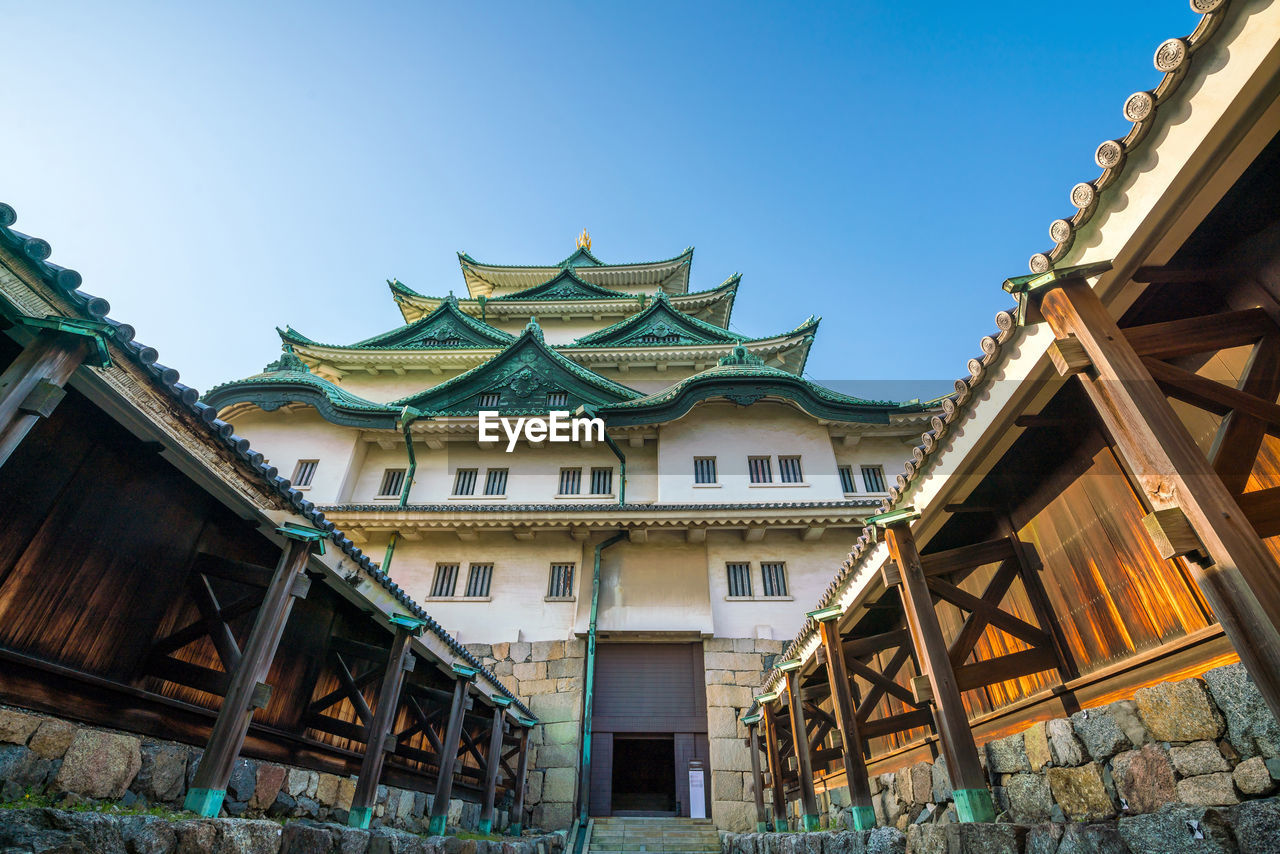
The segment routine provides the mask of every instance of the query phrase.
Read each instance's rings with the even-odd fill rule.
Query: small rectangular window
[[[779,470],[781,482],[786,483],[799,483],[803,482],[803,477],[800,460],[800,456],[779,456]]]
[[[717,482],[716,457],[694,457],[694,463],[695,483],[702,484],[713,484]]]
[[[563,564],[551,564],[550,579],[548,591],[548,598],[563,599],[573,597],[573,576],[575,564],[570,563]]]
[[[478,405],[480,409],[493,409],[498,407],[501,399],[501,394],[497,392],[487,392],[479,395]]]
[[[596,495],[608,495],[612,493],[612,477],[613,471],[611,467],[596,467],[591,469],[591,494]]]
[[[558,494],[563,495],[575,495],[580,494],[581,469],[577,468],[563,468],[560,470],[559,483],[559,489]]]
[[[508,469],[504,468],[492,468],[487,471],[484,494],[487,496],[496,496],[505,495],[507,485]]]
[[[785,563],[779,562],[761,563],[763,587],[763,595],[769,597],[787,597],[787,585],[785,569]]]
[[[379,492],[379,497],[398,497],[403,489],[406,470],[402,468],[389,469],[384,470]]]
[[[299,460],[296,467],[292,481],[292,485],[297,488],[306,488],[310,487],[315,473],[318,466],[318,460]]]
[[[862,466],[861,469],[864,486],[867,492],[876,493],[887,492],[886,487],[883,466]]]
[[[468,496],[474,494],[476,483],[478,470],[474,468],[460,469],[456,471],[455,481],[452,494],[456,496]]]
[[[750,597],[752,593],[750,563],[726,563],[729,595],[737,597]]]
[[[749,462],[750,482],[754,484],[766,484],[772,482],[771,458],[767,456],[755,456],[749,458]]]
[[[454,596],[459,567],[458,563],[439,563],[436,567],[430,595],[434,598],[445,598]]]
[[[548,393],[547,398],[548,407],[553,409],[567,407],[568,403],[568,393],[563,391],[553,391]]]
[[[493,563],[472,563],[469,568],[466,592],[466,596],[472,598],[488,597],[493,568]]]
[[[855,493],[856,489],[851,466],[844,465],[838,467],[838,471],[842,490],[845,494]]]

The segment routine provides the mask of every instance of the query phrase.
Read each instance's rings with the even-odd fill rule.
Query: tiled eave
[[[614,299],[590,300],[514,300],[488,301],[483,310],[478,299],[458,300],[459,309],[472,317],[525,319],[535,315],[542,319],[585,317],[600,318],[629,316],[643,310],[650,301],[627,297]],[[736,276],[715,289],[671,296],[671,304],[680,311],[694,315],[723,328],[727,325],[732,311],[738,280]],[[412,322],[437,309],[445,298],[410,295],[400,291],[394,296],[406,322]]]
[[[448,532],[463,529],[479,532],[542,531],[549,533],[631,530],[662,531],[767,529],[801,531],[812,529],[861,527],[863,519],[874,511],[881,498],[870,496],[841,502],[807,502],[744,504],[619,504],[615,502],[586,500],[553,504],[511,504],[504,502],[486,502],[410,505],[403,508],[376,504],[323,506],[326,516],[347,529],[371,533],[395,531]]]
[[[690,257],[682,256],[669,261],[647,264],[574,267],[574,272],[583,279],[594,284],[623,291],[632,287],[658,286],[669,294],[682,294],[688,292]],[[512,267],[490,266],[463,260],[460,265],[471,296],[497,296],[535,286],[547,281],[560,273],[561,267]]]

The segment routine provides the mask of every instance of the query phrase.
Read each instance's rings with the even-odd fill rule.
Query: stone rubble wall
[[[1068,718],[1037,722],[1022,732],[987,743],[979,750],[996,802],[997,818],[1019,824],[1096,822],[1155,813],[1177,803],[1189,809],[1226,808],[1274,793],[1280,780],[1280,727],[1242,665],[1235,664],[1208,671],[1202,677],[1158,684],[1137,690],[1133,698],[1078,712]],[[904,831],[915,825],[955,822],[955,810],[944,762],[941,758],[873,777],[870,781],[877,823]],[[848,821],[848,792],[844,787],[833,792],[823,823],[843,827]]]
[[[581,639],[465,645],[513,693],[527,705],[541,723],[528,734],[530,739],[525,807],[532,817],[531,826],[559,829],[568,828],[573,817],[580,749],[581,721],[585,674],[586,641]]]
[[[1184,854],[1272,854],[1280,850],[1280,798],[1250,800],[1226,808],[1169,804],[1154,812],[1105,821],[1048,822],[1032,824],[1000,823],[927,823],[910,825],[905,833],[894,827],[881,827],[868,831],[828,831],[808,833],[721,833],[722,854]]]
[[[449,837],[425,837],[386,827],[362,830],[301,820],[282,824],[269,820],[239,819],[196,819],[172,821],[151,815],[118,815],[39,808],[0,810],[0,852],[92,852],[96,854],[562,854],[565,838],[558,834],[496,840]]]
[[[26,795],[66,797],[73,802],[108,801],[127,808],[145,808],[154,804],[179,811],[204,750],[187,745],[75,724],[58,718],[0,706],[0,802],[21,802]],[[222,809],[230,817],[304,818],[346,823],[357,779],[240,757],[235,764]],[[371,827],[393,827],[415,832],[424,831],[434,795],[388,786],[379,786]],[[454,799],[450,800],[447,825],[467,830],[477,827],[481,805]],[[506,827],[509,819],[504,809],[495,816],[495,827]]]
[[[755,827],[754,788],[750,757],[746,743],[747,731],[738,719],[763,689],[763,682],[768,673],[766,658],[779,656],[786,644],[779,640],[742,638],[708,638],[703,641],[707,705],[712,818],[719,829],[734,831],[745,831]]]

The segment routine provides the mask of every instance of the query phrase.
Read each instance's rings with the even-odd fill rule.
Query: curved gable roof
[[[635,299],[636,295],[613,290],[587,281],[578,276],[571,268],[565,268],[547,281],[529,288],[500,296],[490,298],[495,301],[570,299]]]
[[[454,348],[491,348],[504,346],[515,340],[510,334],[469,316],[459,309],[456,297],[450,295],[432,312],[414,322],[350,345],[330,345],[315,341],[289,328],[278,331],[286,343],[307,346],[320,346],[336,349],[369,350],[398,350]]]
[[[608,405],[638,398],[640,393],[605,378],[570,361],[546,345],[535,318],[512,344],[484,363],[425,391],[396,400],[389,405],[396,408],[406,405],[430,415],[473,415],[482,408],[515,414],[541,414],[548,411],[547,394],[551,392],[565,392],[567,397],[566,403],[555,408],[572,410],[584,404],[593,406]],[[480,406],[481,395],[498,394],[497,404]]]
[[[692,317],[674,308],[663,292],[659,291],[650,305],[640,312],[612,325],[577,339],[572,346],[589,346],[594,347],[615,346],[689,345],[721,343],[739,343],[748,339],[745,337]]]

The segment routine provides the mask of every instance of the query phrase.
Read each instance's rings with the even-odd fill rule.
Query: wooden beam
[[[1237,502],[1259,537],[1264,538],[1280,535],[1280,486],[1248,492],[1237,496]]]
[[[460,675],[455,681],[453,698],[440,754],[439,769],[435,795],[430,812],[428,836],[440,836],[444,833],[448,810],[448,804],[452,791],[454,771],[461,740],[469,680]]]
[[[305,539],[289,539],[282,553],[235,672],[231,674],[227,693],[220,708],[202,759],[190,786],[184,807],[203,816],[215,816],[219,813],[234,763],[244,742],[254,710],[252,700],[257,684],[265,680],[293,604],[297,578],[305,578],[304,570],[314,543]]]
[[[1266,421],[1239,410],[1235,410],[1225,415],[1216,433],[1208,455],[1209,460],[1231,494],[1239,496],[1246,488],[1268,427]],[[1280,335],[1268,335],[1256,345],[1242,374],[1238,387],[1240,391],[1268,402],[1274,402],[1280,394]]]
[[[1280,432],[1280,405],[1262,399],[1173,365],[1154,359],[1144,357],[1141,362],[1164,391],[1171,396],[1214,413],[1224,415],[1234,410],[1257,419],[1265,424],[1267,432]]]
[[[1213,565],[1185,562],[1274,715],[1280,716],[1280,573],[1274,560],[1245,515],[1171,407],[1142,358],[1133,349],[1093,290],[1085,283],[1067,283],[1044,294],[1040,309],[1056,335],[1077,334],[1091,355],[1097,376],[1082,377],[1081,382],[1134,479],[1138,493],[1151,509],[1181,506],[1204,546]]]
[[[784,673],[789,715],[791,722],[794,748],[797,759],[797,769],[799,777],[801,822],[804,832],[814,831],[819,828],[816,795],[813,783],[813,776],[805,718],[798,682],[799,674],[795,669]]]
[[[819,632],[823,649],[825,653],[827,678],[830,687],[837,728],[841,741],[841,756],[845,770],[855,831],[874,827],[875,819],[866,767],[863,755],[863,743],[851,694],[850,681],[845,664],[845,654],[835,618],[819,622]]]
[[[961,692],[975,689],[1035,673],[1057,668],[1058,663],[1054,651],[1049,647],[1039,647],[1015,652],[961,666],[955,669],[957,686]]]
[[[762,725],[765,738],[766,754],[771,781],[771,798],[773,813],[774,829],[779,832],[784,832],[787,828],[785,794],[782,780],[783,772],[778,744],[777,726],[771,705],[766,703],[761,706],[762,714]]]
[[[911,650],[909,646],[901,646],[880,673],[868,666],[855,660],[846,660],[847,666],[857,675],[870,682],[872,687],[860,705],[858,713],[858,720],[860,724],[867,719],[883,696],[887,693],[909,704],[914,704],[914,698],[909,690],[895,682],[892,678],[911,657]]]
[[[369,727],[369,733],[348,817],[348,826],[367,828],[370,822],[387,749],[395,746],[388,744],[400,704],[400,697],[404,674],[414,663],[409,648],[411,631],[398,626],[387,657],[375,715]]]
[[[529,728],[521,726],[519,737],[519,747],[516,776],[514,782],[515,797],[511,812],[511,823],[507,833],[519,837],[523,829],[523,819],[525,792],[527,783]]]
[[[899,629],[869,636],[844,638],[842,642],[845,660],[852,658],[856,659],[889,649],[898,648],[910,643],[910,632],[906,629]]]
[[[1059,675],[1064,682],[1077,678],[1079,672],[1064,631],[1054,611],[1038,569],[1039,563],[1033,563],[1034,547],[1024,543],[1018,537],[1012,518],[1005,514],[1000,521],[1000,526],[1013,548],[1026,595],[1039,624],[1046,629],[1058,661]]]
[[[757,730],[759,721],[747,724],[748,734],[748,749],[750,758],[753,788],[753,797],[756,814],[756,831],[762,833],[767,832],[769,828],[769,822],[763,796],[764,782],[760,760],[760,741]]]
[[[1244,310],[1143,325],[1122,330],[1123,335],[1138,356],[1166,359],[1197,354],[1249,344],[1278,330],[1263,309],[1254,308]]]
[[[921,556],[921,563],[924,574],[930,576],[961,572],[1005,560],[1014,556],[1013,547],[1006,537],[995,539]]]
[[[501,764],[502,744],[506,722],[505,706],[495,705],[493,709],[493,715],[486,759],[484,785],[479,821],[478,832],[486,835],[492,833],[498,775]]]
[[[4,464],[22,440],[38,421],[49,416],[63,395],[63,386],[92,350],[91,340],[85,336],[61,333],[44,328],[19,354],[0,376],[0,467]]]
[[[949,646],[948,655],[953,667],[957,667],[967,659],[989,625],[990,610],[973,609]],[[981,600],[999,610],[999,602],[1003,599],[1018,571],[1018,565],[1014,560],[1010,559],[1003,562],[991,579],[982,595]]]
[[[1050,343],[1048,354],[1060,376],[1072,376],[1086,370],[1091,366],[1091,362],[1081,343],[1073,335]]]
[[[953,789],[959,819],[964,822],[995,820],[994,803],[986,782],[966,713],[930,593],[930,582],[938,579],[927,579],[908,521],[902,520],[885,525],[885,537],[892,560],[898,565],[902,579],[900,593],[921,671],[928,678],[934,699],[933,713]],[[973,607],[987,607],[978,597],[971,597]]]
[[[934,725],[934,719],[932,711],[927,708],[920,708],[878,719],[868,721],[860,725],[860,730],[864,738],[871,739],[888,735],[919,727],[930,727]]]
[[[1042,630],[1001,609],[995,605],[939,578],[927,578],[926,587],[942,599],[971,612],[980,611],[990,624],[1031,645],[1043,645],[1048,643],[1048,637]]]

